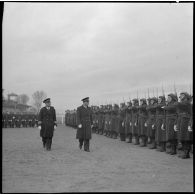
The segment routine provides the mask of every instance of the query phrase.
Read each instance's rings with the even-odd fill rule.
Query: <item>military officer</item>
[[[89,148],[90,140],[92,136],[91,135],[91,130],[93,121],[92,120],[92,112],[90,107],[89,106],[89,97],[87,97],[82,99],[83,103],[83,105],[77,108],[77,131],[76,138],[79,139],[79,147],[81,150],[84,142],[84,151],[89,152],[90,152]]]
[[[41,108],[40,113],[39,111],[38,122],[38,127],[40,130],[40,136],[42,137],[43,147],[47,149],[45,150],[51,150],[52,141],[53,135],[53,133],[57,126],[56,117],[56,113],[54,107],[51,106],[51,103],[50,98],[48,98],[44,100],[43,103],[45,103],[45,107]]]

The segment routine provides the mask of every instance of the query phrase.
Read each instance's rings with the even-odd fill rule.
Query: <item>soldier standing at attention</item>
[[[132,105],[133,103],[131,110],[132,108],[132,135],[134,139],[134,143],[135,145],[139,145],[138,129],[138,109],[139,103],[138,98],[137,100],[136,98],[131,101],[133,102]]]
[[[189,94],[186,92],[181,92],[179,97],[180,101],[175,103],[178,115],[176,129],[177,127],[178,133],[178,141],[180,145],[180,147],[178,147],[179,152],[178,157],[180,157],[184,159],[189,158],[190,158],[190,153],[189,155],[192,138],[192,132],[188,127],[190,121],[191,111],[191,106],[190,102],[191,98]]]
[[[155,139],[157,146],[157,151],[164,152],[166,151],[166,138],[165,121],[165,110],[161,108],[161,107],[165,106],[165,102],[166,100],[164,94],[163,96],[159,96],[158,99],[158,104],[156,106],[156,132]]]
[[[140,133],[138,133],[140,141],[140,146],[142,147],[146,146],[147,142],[147,128],[145,127],[145,123],[147,119],[147,110],[146,112],[147,103],[145,98],[141,98],[143,99],[140,99],[140,106],[138,108],[139,112],[138,121],[138,132]]]
[[[50,98],[48,98],[44,100],[43,103],[45,103],[45,107],[41,108],[40,113],[39,111],[38,122],[38,129],[40,129],[40,136],[42,137],[43,147],[47,149],[45,150],[51,150],[52,139],[53,135],[54,129],[56,129],[57,125],[56,120],[56,113],[54,107],[51,106]]]
[[[90,152],[89,147],[89,141],[91,138],[91,129],[93,121],[92,120],[92,112],[90,107],[89,106],[89,97],[85,97],[87,98],[82,99],[83,103],[83,105],[77,108],[77,131],[76,138],[79,139],[79,148],[82,149],[83,143],[84,141],[84,151],[89,152]]]
[[[162,107],[166,112],[166,121],[165,125],[166,133],[166,153],[173,155],[176,154],[177,138],[177,128],[176,130],[177,114],[176,109],[175,102],[177,102],[177,96],[174,94],[170,93],[169,95],[168,93],[167,105]]]

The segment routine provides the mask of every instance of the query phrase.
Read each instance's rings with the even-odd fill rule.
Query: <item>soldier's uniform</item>
[[[166,138],[165,121],[165,110],[161,107],[165,106],[165,96],[159,96],[159,100],[157,105],[156,106],[156,131],[155,140],[157,144],[157,150],[162,152],[166,151]]]
[[[145,122],[146,124],[147,118],[147,113],[146,108],[147,106],[146,99],[142,98],[141,100],[140,98],[140,106],[138,108],[139,112],[138,115],[139,113],[138,118],[138,133],[140,142],[140,146],[143,147],[147,145],[147,128]]]
[[[118,133],[118,116],[119,106],[116,104],[115,104],[112,112],[111,121],[111,138],[116,139],[117,139]]]
[[[54,128],[56,128],[57,124],[56,119],[56,113],[54,107],[50,106],[50,98],[48,98],[43,101],[46,105],[45,107],[41,108],[40,113],[39,111],[38,123],[41,128],[40,133],[41,138],[42,136],[43,147],[46,147],[47,150],[51,150],[52,140],[53,136]]]
[[[119,112],[118,119],[118,128],[121,142],[122,141],[126,141],[125,132],[125,111],[126,107],[125,103],[121,103],[120,105],[121,105]]]
[[[92,112],[90,107],[86,106],[83,104],[83,105],[77,108],[77,131],[76,138],[79,139],[79,146],[81,150],[84,141],[84,150],[88,152],[89,152],[89,141],[91,138],[91,126],[93,122],[92,119]],[[89,97],[82,99],[83,103],[86,102],[89,102]]]
[[[153,97],[154,98],[150,98],[150,103],[146,108],[146,109],[148,113],[148,120],[146,121],[147,129],[148,145],[150,149],[154,149],[156,148],[155,135],[155,130],[156,126],[155,128],[156,113],[156,109],[155,107],[157,103],[157,98]]]
[[[112,115],[112,105],[109,105],[108,116],[108,131],[107,136],[110,137],[111,137],[111,130],[112,126],[111,121],[112,123],[111,119],[112,121],[111,113]]]
[[[124,110],[126,110],[125,123],[125,137],[127,138],[127,142],[130,143],[132,143],[132,124],[131,120],[132,116],[131,109],[132,104],[131,101],[129,102],[127,102],[127,108]]]
[[[109,123],[109,105],[107,105],[105,111],[104,124],[104,135],[107,136],[108,135]]]
[[[138,109],[139,103],[138,99],[133,99],[132,102],[133,100],[133,104],[131,109],[132,111],[132,125],[131,123],[132,127],[132,135],[134,139],[134,143],[135,145],[139,145],[138,129]]]
[[[180,97],[181,101],[180,102],[176,102],[175,104],[177,111],[178,116],[177,120],[177,124],[176,127],[178,131],[178,137],[177,137],[179,145],[178,146],[179,155],[178,156],[182,158],[190,158],[190,153],[189,155],[190,149],[190,147],[192,143],[192,130],[189,128],[188,128],[190,120],[191,112],[191,108],[190,99],[191,99],[190,95],[186,92],[182,92],[181,94],[180,92]]]
[[[176,105],[175,107],[174,103],[177,102],[177,97],[176,95],[171,93],[172,94],[168,94],[169,97],[171,97],[171,101],[164,107],[163,108],[165,109],[166,113],[166,122],[165,126],[166,130],[166,151],[167,153],[172,155],[176,154],[177,138],[177,130],[173,128],[176,124],[177,120]]]
[[[104,112],[103,114],[104,110],[104,106],[102,104],[98,113],[98,129],[97,133],[98,133],[102,135],[103,134],[104,122]]]

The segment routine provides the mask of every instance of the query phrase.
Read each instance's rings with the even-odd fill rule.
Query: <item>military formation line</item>
[[[115,139],[120,138],[121,141],[125,141],[143,147],[147,147],[161,152],[165,152],[171,155],[176,155],[183,159],[190,158],[190,152],[193,152],[193,97],[186,92],[180,93],[179,100],[175,93],[169,93],[166,100],[164,95],[147,99],[143,98],[140,99],[136,98],[126,104],[124,103],[111,105],[91,106],[92,116],[92,132],[103,135]],[[67,110],[65,116],[65,124],[74,128],[77,128],[77,114],[76,110]]]
[[[38,115],[34,114],[23,114],[25,113],[21,114],[9,113],[3,113],[2,116],[2,128],[17,128],[26,127],[24,128],[31,127],[37,127],[38,125]]]

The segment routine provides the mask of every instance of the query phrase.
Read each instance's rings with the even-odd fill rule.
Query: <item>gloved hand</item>
[[[134,125],[137,126],[137,123],[135,121]]]
[[[122,122],[122,127],[124,127],[124,122]]]
[[[55,131],[57,127],[58,126],[54,125],[54,129]]]
[[[177,131],[178,130],[176,125],[174,125],[174,131]]]
[[[188,126],[188,131],[192,131],[192,130],[191,126]]]
[[[131,121],[130,123],[130,127],[132,125]]]
[[[152,129],[156,128],[155,127],[154,123],[152,126]]]
[[[162,124],[161,129],[164,130],[166,130],[164,128],[164,124]]]
[[[79,123],[78,128],[82,128],[82,124],[80,124]]]
[[[38,126],[38,129],[41,130],[41,126]]]
[[[144,126],[147,127],[147,123],[145,123]]]
[[[91,125],[91,128],[93,128],[93,125]]]

